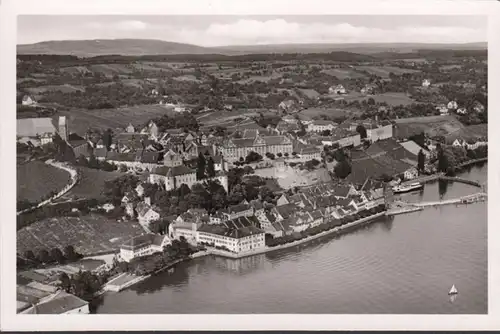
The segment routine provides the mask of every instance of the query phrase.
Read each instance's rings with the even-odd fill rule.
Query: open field
[[[58,200],[61,201],[66,201],[70,199],[74,200],[83,198],[90,199],[94,198],[97,199],[101,197],[101,193],[104,187],[105,182],[112,180],[124,174],[117,171],[112,172],[108,172],[100,170],[92,169],[84,167],[79,167],[81,174],[81,178],[75,187],[74,187],[67,193]]]
[[[488,138],[488,124],[478,124],[474,125],[466,126],[459,130],[451,133],[446,136],[447,141],[453,141],[458,138],[468,140],[477,140],[481,138]]]
[[[310,108],[300,111],[300,114],[313,118],[314,117],[318,117],[322,115],[329,116],[327,117],[335,118],[346,117],[350,115],[357,114],[354,112],[346,109],[334,108],[321,108],[315,107],[317,108]]]
[[[101,73],[105,75],[106,76],[111,77],[115,75],[116,74],[129,74],[133,72],[133,70],[131,66],[127,64],[99,64],[95,65],[91,65],[89,66],[89,70],[95,73]]]
[[[257,112],[249,110],[248,111],[244,110],[234,110],[230,111],[217,111],[208,113],[197,117],[198,121],[205,126],[214,126],[218,125],[223,126],[229,126],[229,124],[222,125],[225,123],[235,123],[231,120],[238,118],[247,117],[258,116]]]
[[[70,66],[68,67],[64,67],[60,68],[60,71],[65,73],[74,74],[83,73],[87,73],[91,72],[88,67],[84,66]]]
[[[398,119],[396,121],[396,125],[393,137],[401,139],[423,132],[432,137],[433,136],[441,135],[446,136],[464,129],[464,125],[459,122],[454,116],[450,115],[444,116],[434,116],[418,117]]]
[[[262,177],[268,177],[275,178],[280,187],[284,189],[289,189],[298,186],[305,186],[310,185],[321,182],[328,182],[332,180],[327,170],[323,168],[319,168],[315,170],[310,172],[306,170],[300,170],[296,167],[292,168],[292,167],[287,166],[282,169],[276,168],[264,168],[255,170],[255,175],[258,175]]]
[[[17,165],[17,200],[27,200],[31,202],[39,202],[43,196],[45,196],[54,191],[58,192],[60,190],[70,182],[70,175],[69,173],[39,161],[32,161],[25,164]]]
[[[343,98],[348,102],[356,100],[360,101],[367,100],[372,97],[377,103],[382,103],[384,102],[392,106],[402,105],[406,105],[417,102],[409,97],[404,93],[391,92],[387,93],[372,95],[362,95],[360,94],[356,96],[354,95],[348,95]]]
[[[405,69],[397,67],[387,66],[356,66],[356,69],[364,71],[366,71],[371,74],[374,75],[384,78],[389,78],[389,73],[392,73],[391,72],[396,75],[400,75],[406,73],[414,73],[419,71],[409,69]]]
[[[123,221],[118,221],[98,215],[91,214],[86,216],[78,217],[67,217],[51,218],[36,222],[29,226],[22,229],[17,232],[17,252],[21,254],[28,250],[52,249],[53,247],[63,248],[68,245],[73,245],[77,251],[85,255],[117,250],[121,244],[134,236],[142,234],[144,231],[137,222]]]
[[[99,129],[116,128],[124,128],[131,122],[134,126],[146,123],[149,119],[159,117],[167,114],[171,114],[174,112],[161,105],[139,105],[141,106],[126,107],[111,109],[98,109],[89,111],[81,109],[72,109],[74,110],[60,112],[61,115],[69,116],[70,131],[82,134],[90,127]]]
[[[329,75],[334,76],[341,80],[352,78],[361,78],[365,76],[365,75],[360,73],[353,69],[335,69],[331,68],[333,69],[324,69],[320,72],[322,72]]]
[[[26,92],[27,91],[32,94],[40,94],[51,91],[59,91],[63,93],[72,93],[78,91],[85,91],[84,87],[80,86],[75,86],[67,84],[63,85],[50,85],[34,87],[30,88],[26,88]]]

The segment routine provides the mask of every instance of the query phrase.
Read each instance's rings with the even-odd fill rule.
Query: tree
[[[105,147],[109,150],[111,146],[112,142],[112,130],[108,128],[103,134],[102,137],[104,147]]]
[[[249,163],[261,161],[262,160],[262,156],[256,152],[252,151],[250,151],[247,156],[246,155],[245,161],[247,164]]]
[[[448,158],[443,149],[440,149],[438,152],[438,171],[441,172],[447,172],[450,166],[449,167],[449,163]]]
[[[37,257],[38,261],[42,263],[48,263],[52,262],[52,258],[51,258],[49,253],[47,250],[43,249],[38,252]]]
[[[418,154],[418,170],[422,172],[425,168],[425,154],[424,154],[422,149],[421,149]]]
[[[343,160],[341,161],[335,165],[334,170],[335,175],[339,178],[343,179],[347,177],[351,172],[351,167],[350,163],[346,160]]]
[[[59,264],[63,264],[64,263],[66,259],[60,249],[56,248],[53,248],[50,253],[50,258],[51,256],[52,260]]]
[[[59,286],[61,289],[68,293],[70,292],[71,288],[71,281],[67,273],[63,272],[59,275],[59,282],[60,280]]]
[[[360,138],[363,139],[367,138],[367,131],[365,127],[363,125],[359,124],[356,128],[356,131],[360,134]]]
[[[214,178],[216,174],[215,170],[214,161],[212,157],[209,157],[207,162],[206,171],[207,177],[212,178],[213,176]]]
[[[201,180],[205,178],[205,173],[206,161],[204,155],[200,152],[198,156],[197,163],[196,174],[197,180]]]
[[[63,251],[64,255],[64,257],[70,261],[75,261],[79,259],[80,257],[80,255],[75,251],[73,246],[71,245],[69,245],[65,247]]]

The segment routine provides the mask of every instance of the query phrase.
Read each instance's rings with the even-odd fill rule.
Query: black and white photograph
[[[8,255],[15,268],[15,301],[9,301],[10,310],[22,323],[42,315],[84,315],[83,323],[92,323],[96,315],[291,315],[343,315],[491,315],[491,300],[488,243],[494,239],[488,226],[488,141],[488,29],[490,16],[476,13],[334,14],[318,14],[174,15],[167,12],[112,14],[18,14],[15,20],[15,85],[15,101],[3,113],[12,113],[10,144],[17,163],[8,188],[16,207],[8,215],[13,235],[3,235],[15,250]],[[13,155],[2,163],[14,165]]]

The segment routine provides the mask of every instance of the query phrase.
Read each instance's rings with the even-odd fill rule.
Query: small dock
[[[486,201],[487,199],[487,194],[485,193],[478,193],[466,196],[465,196],[458,198],[439,201],[427,202],[416,203],[412,205],[424,208],[425,207],[430,207],[446,205],[454,204],[458,205],[469,204]]]

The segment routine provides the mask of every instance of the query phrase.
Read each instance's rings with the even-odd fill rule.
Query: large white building
[[[327,130],[333,131],[337,126],[335,122],[327,120],[315,120],[309,124],[307,128],[308,133],[309,132],[321,132]]]
[[[255,226],[259,222],[255,219],[246,217],[242,217],[237,219],[224,222],[221,224],[205,224],[199,227],[197,234],[197,239],[199,243],[204,243],[214,247],[225,247],[230,251],[236,253],[246,252],[265,248],[265,232]]]
[[[135,258],[146,256],[158,252],[162,252],[164,247],[170,244],[170,238],[166,235],[145,234],[145,235],[138,236],[131,239],[125,243],[120,247],[120,256],[124,261],[129,262]]]
[[[291,139],[286,136],[262,136],[258,135],[254,138],[250,138],[228,139],[221,148],[224,158],[230,161],[237,161],[241,158],[245,159],[248,154],[252,151],[264,156],[267,152],[275,154],[281,153],[284,154],[286,153],[291,154],[293,151],[293,145]]]

